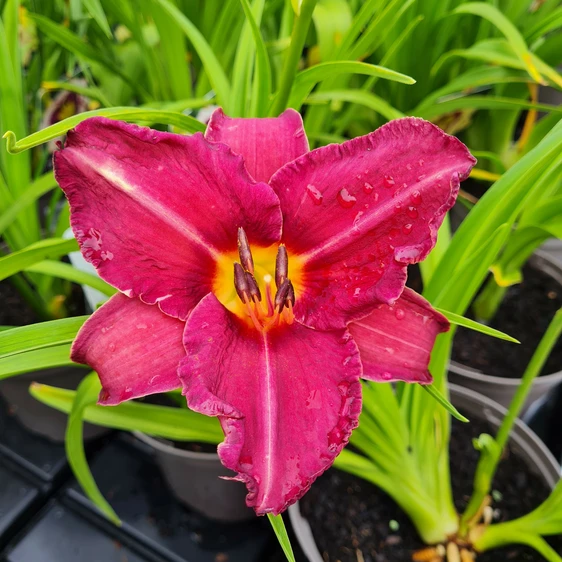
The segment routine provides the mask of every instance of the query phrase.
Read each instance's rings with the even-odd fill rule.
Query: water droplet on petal
[[[114,350],[115,352],[115,347],[116,347],[114,343],[110,343],[108,347],[109,347],[109,350],[113,352]]]
[[[394,228],[392,228],[389,232],[389,237],[392,239],[397,237],[398,235],[399,237],[400,232],[398,229]]]
[[[419,161],[419,165],[421,168],[424,164],[425,163],[423,159],[420,159]]]
[[[345,187],[337,194],[337,199],[340,205],[344,208],[351,208],[355,204],[357,199],[352,195],[349,192]]]
[[[315,205],[319,205],[322,203],[323,197],[322,193],[314,186],[309,184],[306,189],[308,194],[312,200]]]
[[[422,201],[422,199],[420,191],[417,190],[413,192],[411,196],[412,203],[416,204],[414,205],[419,205]]]
[[[418,175],[417,180],[418,182],[422,181],[426,176],[427,175],[423,174],[419,176]]]
[[[370,184],[367,182],[365,182],[363,186],[363,190],[367,195],[372,193],[374,189],[374,187]]]
[[[402,320],[405,316],[405,312],[403,309],[397,308],[396,307],[395,314],[395,315],[398,320]]]
[[[365,212],[361,211],[359,212],[358,212],[354,219],[353,223],[353,227],[356,229],[360,228],[359,227],[359,224],[361,220],[361,218],[364,213]]]
[[[381,374],[381,378],[384,380],[388,380],[387,381],[392,379],[392,376],[390,372],[384,372]]]
[[[393,177],[389,175],[385,175],[384,178],[383,184],[386,188],[390,188],[395,185],[395,181]]]
[[[407,235],[411,233],[413,226],[412,224],[408,223],[409,224],[405,224],[402,228],[402,232]]]
[[[418,218],[419,214],[415,206],[409,206],[407,212],[408,216],[413,219],[414,219]]]
[[[411,170],[412,168],[411,164],[407,164],[406,167],[407,170]]]

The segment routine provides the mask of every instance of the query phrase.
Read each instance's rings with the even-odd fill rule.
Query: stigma
[[[273,277],[267,273],[263,277],[264,290],[263,294],[256,279],[253,255],[244,228],[238,228],[238,246],[239,262],[233,262],[233,273],[234,288],[238,297],[242,303],[246,314],[256,329],[264,333],[283,321],[291,325],[294,321],[295,288],[289,277],[289,263],[287,250],[283,244],[278,247],[275,262],[275,293],[272,289]]]

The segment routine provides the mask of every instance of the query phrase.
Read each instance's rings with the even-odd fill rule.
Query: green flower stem
[[[461,533],[467,533],[468,523],[477,512],[484,499],[489,492],[494,474],[516,419],[521,412],[529,391],[534,380],[538,375],[546,362],[553,347],[562,333],[562,308],[555,315],[537,348],[523,376],[505,417],[499,429],[495,440],[497,445],[489,455],[482,456],[477,469],[481,479],[480,484],[476,487],[466,510],[461,519]],[[486,463],[485,470],[481,465],[482,461]]]
[[[277,116],[286,109],[300,59],[311,22],[314,9],[318,0],[303,0],[299,14],[293,28],[289,50],[285,59],[281,76],[279,89],[270,112],[270,116]]]

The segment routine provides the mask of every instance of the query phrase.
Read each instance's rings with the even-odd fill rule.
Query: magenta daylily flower
[[[299,114],[289,109],[276,119],[230,119],[219,109],[213,115],[205,135],[180,136],[101,118],[88,119],[69,132],[65,148],[55,154],[55,174],[70,202],[72,226],[84,255],[104,279],[121,291],[93,314],[80,331],[72,348],[72,360],[92,366],[99,374],[103,386],[99,403],[109,405],[182,386],[190,409],[219,418],[226,437],[217,450],[222,461],[248,488],[247,504],[259,514],[278,513],[302,496],[317,476],[330,466],[357,425],[361,406],[361,379],[429,383],[428,360],[437,334],[448,329],[448,322],[420,296],[405,287],[407,265],[423,260],[434,245],[438,228],[455,200],[461,180],[467,177],[475,161],[464,145],[425,120],[407,118],[388,123],[370,135],[310,151]]]

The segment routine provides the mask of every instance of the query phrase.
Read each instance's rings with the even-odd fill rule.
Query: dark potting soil
[[[0,283],[0,326],[20,326],[29,324],[37,321],[37,317],[22,298],[18,292],[9,281],[4,281]]]
[[[301,511],[310,523],[318,548],[325,562],[411,562],[413,552],[424,547],[414,527],[406,515],[388,495],[366,481],[335,469],[331,469],[319,478],[301,501]],[[500,464],[493,483],[494,497],[495,522],[514,519],[531,511],[549,495],[548,487],[536,476],[531,474],[523,461],[507,450]],[[451,476],[456,508],[461,512],[466,507],[472,488],[472,483],[478,455],[472,445],[472,439],[483,433],[494,433],[486,421],[472,420],[470,424],[463,424],[453,420],[450,448],[451,464]],[[543,558],[532,549],[517,545],[513,545],[478,555],[477,562],[513,561],[518,562],[544,562]],[[562,554],[562,535],[548,540],[557,552]]]
[[[521,344],[516,344],[497,339],[465,328],[458,328],[455,336],[452,354],[453,360],[464,365],[483,372],[489,375],[510,378],[520,378],[524,371],[555,313],[562,305],[562,290],[559,283],[544,272],[526,265],[523,269],[523,282],[510,287],[490,326],[506,333],[519,340]],[[562,338],[554,347],[540,375],[553,373],[562,370]]]

